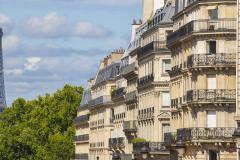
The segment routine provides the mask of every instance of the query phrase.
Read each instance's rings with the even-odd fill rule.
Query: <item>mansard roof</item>
[[[96,78],[95,85],[96,85],[102,82],[111,80],[115,80],[115,79],[119,74],[120,62],[115,62],[110,65],[99,71],[97,76]]]
[[[91,99],[91,91],[89,90],[85,90],[83,94],[80,106],[83,107],[87,105],[88,105],[88,103]]]

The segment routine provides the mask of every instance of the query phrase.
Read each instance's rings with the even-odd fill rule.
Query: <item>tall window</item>
[[[162,95],[162,108],[164,109],[165,108],[169,108],[170,106],[170,93],[168,92],[163,92]]]
[[[164,60],[163,61],[163,73],[168,73],[166,72],[171,70],[171,60],[170,59],[166,59]]]
[[[215,128],[217,126],[216,121],[216,111],[207,111],[207,127],[210,128]]]
[[[216,81],[216,75],[207,75],[207,82],[208,88],[206,89],[210,89],[215,90],[217,87],[217,81],[216,83],[217,79]]]
[[[210,9],[208,10],[209,18],[212,20],[218,19],[218,9]]]
[[[162,124],[162,140],[164,140],[164,135],[165,133],[169,133],[170,131],[170,124]]]
[[[216,54],[216,41],[208,41],[207,45],[208,43],[208,54]]]
[[[217,160],[217,151],[213,150],[209,150],[209,160]]]

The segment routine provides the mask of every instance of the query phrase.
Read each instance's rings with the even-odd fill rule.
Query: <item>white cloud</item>
[[[14,51],[19,48],[20,44],[20,38],[18,36],[12,35],[8,35],[10,36],[4,36],[3,39],[3,52],[9,52]]]
[[[7,34],[11,32],[13,27],[13,22],[10,17],[9,17],[6,15],[2,13],[0,13],[0,26],[3,30],[4,33]]]
[[[60,16],[55,12],[50,12],[44,17],[33,17],[24,22],[23,27],[24,33],[28,36],[33,37],[48,38],[52,38],[73,37],[86,38],[97,37],[103,37],[108,36],[111,32],[106,28],[102,26],[93,24],[89,22],[79,22],[75,24],[71,24],[68,22],[66,17]]]
[[[6,69],[5,72],[6,75],[9,76],[21,76],[24,72],[24,70],[20,69]]]
[[[39,69],[39,65],[41,61],[41,58],[39,57],[31,57],[27,58],[27,63],[24,64],[26,70],[31,71],[35,71]]]
[[[24,25],[24,31],[28,36],[41,37],[43,38],[48,37],[55,38],[65,36],[67,33],[68,35],[67,30],[68,30],[66,27],[67,22],[65,18],[57,15],[58,14],[54,12],[50,12],[49,14],[44,17],[33,17],[27,20]]]
[[[102,26],[97,26],[91,23],[87,22],[79,22],[76,26],[73,35],[81,37],[104,37],[109,35],[110,33],[110,31]]]

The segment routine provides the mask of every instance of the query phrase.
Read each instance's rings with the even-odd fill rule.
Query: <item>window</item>
[[[209,160],[217,160],[217,151],[213,150],[209,150]]]
[[[208,54],[216,54],[216,41],[208,41]]]
[[[215,128],[216,126],[216,111],[207,111],[207,127],[210,128]]]
[[[171,60],[170,59],[166,59],[164,60],[163,61],[163,73],[168,73],[166,72],[171,70]]]
[[[170,124],[162,124],[162,135],[163,139],[161,140],[164,140],[164,135],[165,133],[169,133],[170,131]]]
[[[208,10],[209,18],[212,20],[214,20],[218,19],[218,9],[210,9]]]
[[[169,108],[170,106],[170,93],[168,92],[163,92],[162,95],[162,108]]]
[[[207,89],[215,90],[217,87],[216,83],[217,85],[216,79],[216,75],[207,75],[207,81],[208,85],[207,83],[208,87]]]

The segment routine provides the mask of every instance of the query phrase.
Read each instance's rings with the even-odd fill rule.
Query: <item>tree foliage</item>
[[[71,159],[74,152],[73,138],[75,134],[73,123],[77,113],[77,109],[79,106],[82,96],[83,88],[67,85],[62,89],[57,91],[51,95],[47,94],[44,96],[39,96],[36,100],[27,101],[22,98],[20,98],[14,101],[11,107],[5,109],[3,113],[0,114],[0,160],[67,160]]]

